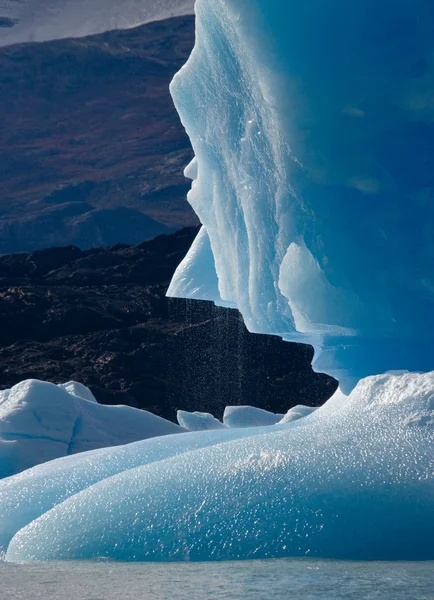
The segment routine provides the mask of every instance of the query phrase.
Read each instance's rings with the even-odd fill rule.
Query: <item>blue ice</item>
[[[204,226],[198,239],[174,278],[168,295],[202,298],[239,308],[249,329],[315,345],[315,368],[337,376],[342,387],[324,407],[297,421],[259,429],[205,431],[154,441],[104,452],[53,463],[26,473],[1,483],[2,505],[9,507],[3,521],[11,524],[6,558],[10,561],[109,558],[119,560],[177,561],[222,560],[300,556],[355,559],[434,559],[434,365],[431,339],[434,322],[434,200],[434,6],[431,0],[368,0],[356,3],[345,0],[197,0],[197,43],[190,59],[172,83],[172,94],[196,154],[186,173],[194,181],[188,198]],[[72,472],[76,473],[78,484],[69,489]]]
[[[335,376],[348,393],[361,377],[399,369],[433,371],[434,361],[431,338],[434,324],[434,3],[430,0],[366,0],[357,3],[340,0],[301,2],[293,0],[197,0],[197,43],[190,59],[171,84],[172,95],[195,151],[195,161],[186,174],[194,180],[188,199],[204,225],[198,241],[176,274],[168,295],[210,299],[239,308],[250,331],[277,334],[288,340],[310,342],[316,347],[315,369]]]

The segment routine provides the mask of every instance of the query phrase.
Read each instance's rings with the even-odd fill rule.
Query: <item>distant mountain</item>
[[[225,406],[249,404],[282,414],[297,404],[320,405],[336,390],[336,382],[327,376],[314,373],[311,367],[312,349],[307,346],[283,342],[280,338],[248,333],[237,311],[217,307],[207,302],[167,299],[165,295],[171,276],[191,244],[198,230],[190,228],[134,246],[120,245],[83,251],[75,247],[56,248],[32,253],[0,257],[0,389],[8,388],[25,379],[34,378],[60,383],[73,379],[90,387],[99,402],[110,404],[128,404],[174,420],[177,409],[208,411],[221,418]]]
[[[33,41],[44,41],[72,37],[82,37],[88,35],[102,33],[110,30],[130,28],[150,22],[177,16],[192,14],[194,10],[194,0],[121,0],[44,0],[0,0],[0,28],[8,29],[0,38],[0,46]]]
[[[191,147],[174,108],[168,89],[173,75],[186,62],[194,42],[194,18],[189,16],[152,23],[132,30],[112,32],[83,39],[17,45],[0,49],[0,253],[30,251],[54,245],[72,244],[85,248],[122,242],[135,244],[144,239],[185,226],[197,224],[197,220],[185,199],[189,184],[183,176],[183,169],[192,157]]]

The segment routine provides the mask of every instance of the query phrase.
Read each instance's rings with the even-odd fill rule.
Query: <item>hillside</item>
[[[190,228],[134,246],[123,245],[82,251],[75,247],[58,248],[25,254],[0,257],[0,389],[8,388],[24,379],[33,378],[59,383],[74,379],[90,387],[99,402],[110,404],[122,403],[146,409],[166,418],[175,419],[176,409],[209,411],[220,417],[226,405],[252,404],[281,414],[296,404],[320,405],[334,392],[337,383],[329,377],[313,373],[311,367],[312,349],[308,346],[285,343],[279,338],[248,333],[237,311],[220,308],[206,302],[167,299],[165,295],[172,273],[187,251],[197,230]]]
[[[30,251],[55,245],[73,244],[85,248],[122,242],[135,244],[164,232],[198,223],[185,198],[189,185],[181,172],[192,156],[191,148],[173,105],[168,89],[172,76],[186,61],[194,42],[194,17],[179,17],[124,31],[116,31],[80,39],[18,45],[0,48],[0,253]]]

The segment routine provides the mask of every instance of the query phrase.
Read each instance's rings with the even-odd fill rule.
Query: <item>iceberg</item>
[[[249,330],[312,344],[316,351],[314,370],[328,373],[340,381],[341,389],[349,394],[359,379],[391,370],[432,371],[434,364],[431,338],[434,324],[434,205],[431,200],[434,187],[434,3],[424,0],[349,3],[342,0],[299,2],[289,0],[197,0],[197,42],[189,61],[174,79],[170,90],[194,149],[195,159],[185,172],[194,182],[187,198],[204,226],[196,244],[179,268],[168,291],[169,296],[201,298],[239,308]]]
[[[178,410],[177,413],[177,418],[179,425],[188,431],[198,431],[222,429],[226,426],[211,414],[197,411],[193,412]]]
[[[202,441],[214,436],[214,444],[176,453],[163,451],[167,438],[111,450],[111,460],[97,459],[100,465],[114,463],[117,452],[125,460],[131,450],[160,443],[160,460],[121,472],[105,479],[64,500],[18,531],[9,544],[5,560],[14,561],[106,558],[131,561],[202,561],[290,557],[323,557],[345,559],[405,560],[434,559],[434,498],[433,475],[434,453],[434,374],[408,374],[371,377],[361,381],[348,398],[339,390],[331,400],[307,418],[283,425],[258,429],[234,429],[169,436],[176,444],[190,444],[198,435]],[[15,483],[10,495],[2,497],[2,505],[28,493],[34,478],[22,473],[21,488]],[[40,467],[39,489],[44,481],[56,486],[49,464]],[[89,453],[78,474],[92,473],[93,456]],[[256,433],[242,438],[242,431]]]
[[[248,406],[233,406],[225,408],[223,420],[225,425],[232,428],[245,427],[268,426],[275,425],[283,419],[284,415],[277,414],[259,408]]]
[[[315,348],[315,367],[340,379],[340,390],[318,411],[298,407],[279,424],[256,428],[229,428],[172,435],[125,446],[66,457],[40,466],[0,482],[0,533],[7,561],[102,559],[134,561],[210,561],[296,557],[374,560],[434,560],[434,369],[432,348],[434,248],[432,191],[434,187],[434,6],[430,0],[349,3],[343,0],[300,2],[286,0],[197,0],[197,42],[190,59],[172,83],[172,94],[196,153],[185,174],[193,180],[189,200],[204,225],[191,251],[177,271],[167,294],[205,300],[239,308],[250,331],[278,335],[286,340],[311,343]],[[0,396],[0,409],[10,400],[7,393]]]
[[[75,381],[60,385],[34,380],[28,380],[0,393],[0,478],[8,477],[41,463],[88,450],[124,444],[156,436],[184,432],[185,430],[177,425],[150,413],[125,406],[109,406],[99,405],[89,389]]]
[[[227,428],[242,428],[271,426],[283,421],[285,415],[277,414],[258,408],[250,406],[229,406],[225,408],[223,419],[223,423],[209,413],[197,412],[177,411],[177,419],[180,426],[189,431],[201,431]],[[301,414],[293,419],[306,416]],[[309,407],[302,407],[307,409]]]
[[[97,403],[96,399],[89,388],[78,382],[70,381],[63,384],[56,384],[61,388],[66,390],[70,394],[77,397],[93,402]]]
[[[317,407],[313,407],[301,405],[297,405],[288,411],[283,417],[279,423],[288,423],[305,417],[311,414],[317,410]]]

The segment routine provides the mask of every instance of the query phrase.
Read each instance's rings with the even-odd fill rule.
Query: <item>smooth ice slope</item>
[[[264,426],[270,426],[275,424],[282,420],[283,415],[273,413],[259,408],[248,406],[233,406],[225,408],[223,421],[226,426],[233,428],[238,428]]]
[[[105,406],[97,404],[90,391],[82,385],[73,382],[60,386],[35,380],[27,380],[0,394],[0,478],[7,477],[39,464],[56,458],[89,450],[128,443],[152,437],[185,431],[173,423],[147,412],[125,406]],[[81,397],[74,395],[74,391],[79,392]]]
[[[113,0],[0,0],[0,19],[8,19],[10,27],[0,28],[0,46],[33,41],[44,41],[68,37],[81,37],[92,34],[101,33],[108,30],[129,28],[149,22],[193,13],[194,9],[194,0],[124,0],[120,2]]]
[[[186,174],[195,180],[188,199],[204,225],[199,240],[176,273],[168,295],[210,299],[239,308],[250,331],[277,334],[288,340],[311,342],[317,349],[315,368],[335,376],[348,393],[360,378],[392,369],[429,371],[434,368],[432,333],[434,329],[434,124],[434,3],[430,0],[417,0],[348,2],[344,0],[302,2],[291,0],[197,0],[197,43],[189,61],[175,78],[170,89],[197,156]]]
[[[85,452],[51,461],[27,470],[15,476],[0,481],[0,554],[5,551],[12,537],[22,528],[61,502],[96,483],[119,473],[190,451],[237,439],[261,434],[265,430],[252,428],[241,430],[210,431],[161,436],[126,445]]]
[[[262,434],[193,451],[121,473],[103,481],[66,500],[17,533],[9,545],[7,560],[112,558],[122,560],[212,560],[308,556],[356,559],[434,559],[434,517],[434,372],[426,375],[409,374],[372,377],[360,382],[348,398],[338,391],[332,399],[308,418],[274,428],[264,428]],[[227,431],[205,433],[224,435]]]

